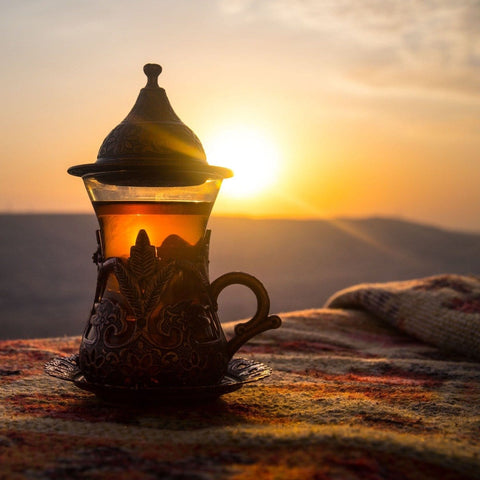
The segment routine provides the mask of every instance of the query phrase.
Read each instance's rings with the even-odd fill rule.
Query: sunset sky
[[[226,180],[215,206],[215,214],[310,218],[394,216],[451,228],[480,231],[480,0],[141,0],[24,0],[12,1],[0,0],[0,57],[3,69],[0,78],[2,169],[0,179],[0,212],[92,212],[82,181],[65,173],[70,165],[94,162],[103,139],[127,114],[146,80],[141,67],[149,62],[164,66],[158,83],[164,87],[176,113],[201,139],[210,163],[242,170],[231,163],[248,157],[252,190],[234,188],[236,179]],[[263,188],[253,188],[256,179]]]

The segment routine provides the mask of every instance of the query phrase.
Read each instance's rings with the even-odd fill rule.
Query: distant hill
[[[279,312],[322,306],[327,298],[336,291],[357,283],[401,280],[443,273],[480,273],[480,234],[462,233],[390,218],[346,219],[304,221],[213,217],[210,222],[212,233],[210,252],[210,277],[212,281],[218,276],[229,271],[240,270],[256,275],[266,286],[271,298],[272,311]],[[0,338],[51,336],[81,334],[90,308],[96,280],[96,268],[90,259],[96,247],[95,235],[96,223],[94,215],[0,215]],[[245,287],[233,286],[220,295],[220,317],[222,321],[248,317],[253,313],[255,299]]]
[[[461,233],[389,218],[372,218],[359,220],[339,219],[334,221],[258,220],[224,218],[212,220],[211,271],[214,277],[224,270],[241,269],[256,275],[265,283],[272,299],[272,306],[277,311],[283,311],[322,306],[327,298],[338,290],[358,283],[400,280],[450,272],[461,273],[480,273],[480,235]],[[237,311],[242,315],[248,313],[240,304]],[[228,245],[236,246],[237,251],[232,250]]]

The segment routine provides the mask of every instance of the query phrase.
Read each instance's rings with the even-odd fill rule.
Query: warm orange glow
[[[5,42],[13,59],[2,76],[2,174],[0,180],[0,210],[10,212],[92,212],[80,181],[65,174],[71,165],[94,162],[103,139],[127,114],[145,82],[142,64],[157,61],[164,67],[159,80],[179,118],[197,134],[212,165],[231,166],[236,176],[223,182],[215,207],[215,215],[302,218],[392,216],[468,230],[480,230],[480,161],[478,70],[475,60],[480,29],[471,27],[479,7],[473,2],[438,2],[425,8],[426,2],[402,2],[402,8],[365,8],[362,2],[344,2],[345,8],[338,8],[337,2],[308,2],[228,0],[220,2],[171,2],[171,8],[162,8],[162,2],[138,1],[109,15],[103,2],[92,2],[88,8],[71,8],[70,2],[58,2],[58,8],[26,14],[24,2],[9,2],[10,7],[3,12]],[[128,26],[128,48],[124,48],[125,26]],[[26,81],[35,77],[35,89]],[[198,36],[199,25],[206,35]],[[157,45],[169,45],[160,52]]]
[[[193,245],[203,236],[212,204],[203,202],[95,202],[94,206],[103,234],[105,257],[130,257],[130,249],[135,243],[139,230],[144,229],[147,233],[151,244],[160,247],[165,238],[172,234],[176,234]]]
[[[269,139],[267,135],[253,129],[240,126],[222,130],[214,137],[204,142],[208,160],[210,164],[224,166],[230,168],[234,171],[234,177],[225,181],[222,187],[222,195],[229,196],[240,199],[257,195],[276,184],[279,168],[280,154],[273,141]]]

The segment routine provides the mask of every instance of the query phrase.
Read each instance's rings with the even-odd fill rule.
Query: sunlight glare
[[[268,136],[259,131],[243,127],[225,129],[213,137],[210,142],[205,142],[205,148],[209,164],[227,167],[233,170],[234,176],[223,183],[222,189],[223,193],[236,197],[246,197],[255,195],[274,185],[277,178],[280,158],[278,150]]]

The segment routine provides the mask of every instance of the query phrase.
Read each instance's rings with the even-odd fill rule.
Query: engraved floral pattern
[[[158,249],[151,245],[147,233],[140,229],[128,260],[113,258],[104,263],[107,274],[100,269],[99,278],[112,273],[118,282],[121,298],[103,297],[101,293],[95,306],[80,347],[79,358],[81,369],[87,379],[95,383],[127,386],[178,385],[206,384],[217,381],[225,370],[228,360],[225,338],[219,324],[215,309],[209,299],[207,265],[208,236],[193,247],[179,237],[172,235]],[[178,298],[178,291],[184,293]]]

